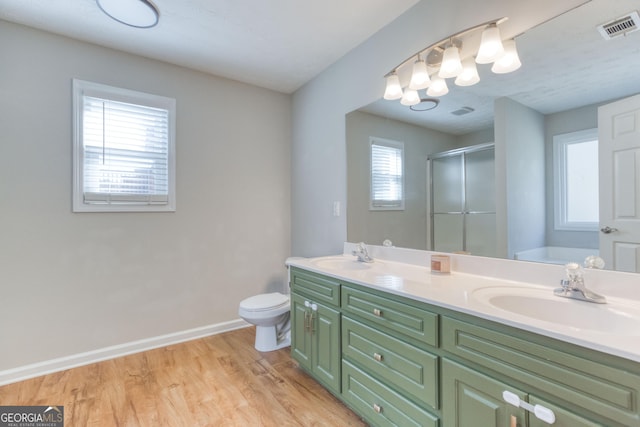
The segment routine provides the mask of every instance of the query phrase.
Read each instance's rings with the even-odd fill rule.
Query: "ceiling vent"
[[[598,30],[605,40],[609,40],[618,36],[627,34],[636,31],[640,28],[640,18],[637,11],[634,11],[624,16],[604,24],[597,26]]]
[[[474,111],[474,109],[470,107],[466,106],[464,106],[457,110],[451,112],[451,114],[458,116],[468,114]]]

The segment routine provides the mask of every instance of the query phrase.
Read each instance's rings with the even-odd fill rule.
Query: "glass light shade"
[[[399,78],[396,73],[392,73],[387,77],[386,82],[386,87],[384,95],[384,99],[389,100],[396,100],[402,98],[403,94],[401,85],[400,84]]]
[[[459,86],[470,86],[475,84],[479,82],[480,80],[475,61],[473,57],[469,57],[462,61],[463,71],[456,77],[455,84]]]
[[[463,68],[460,58],[459,51],[457,47],[453,45],[449,45],[444,52],[442,61],[439,73],[438,72],[439,77],[448,78],[457,77],[460,72],[462,72]]]
[[[426,64],[424,60],[418,59],[414,64],[411,78],[409,86],[410,89],[418,90],[427,88],[431,82],[428,73]]]
[[[491,24],[482,32],[480,47],[475,61],[480,64],[485,64],[493,62],[500,58],[504,52],[504,48],[501,39],[499,30],[496,24]]]
[[[154,4],[147,0],[97,0],[97,4],[102,11],[110,17],[115,20],[126,25],[138,28],[149,28],[154,26],[158,23],[159,17],[159,13]]]
[[[427,91],[428,96],[436,97],[446,95],[449,91],[445,80],[437,75],[433,75],[432,82]]]
[[[491,69],[494,73],[500,74],[513,72],[521,67],[521,62],[516,48],[516,44],[514,39],[510,39],[503,42],[504,52],[502,56],[494,63]]]
[[[418,93],[417,90],[406,88],[402,97],[401,101],[400,101],[402,105],[409,106],[416,105],[420,102],[420,98]]]

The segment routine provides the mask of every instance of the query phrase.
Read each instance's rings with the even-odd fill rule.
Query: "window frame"
[[[599,225],[599,221],[571,221],[568,219],[567,180],[567,147],[572,144],[589,142],[594,140],[598,141],[598,128],[592,128],[579,131],[556,135],[553,136],[553,171],[554,193],[554,229],[560,231],[598,231]],[[599,189],[595,188],[593,191],[598,194]]]
[[[73,79],[72,85],[73,145],[73,185],[72,212],[175,212],[176,208],[175,180],[176,176],[175,139],[176,101],[171,98],[77,79]],[[156,203],[135,201],[131,202],[124,201],[100,203],[86,203],[84,195],[84,157],[83,128],[84,96],[96,97],[114,101],[168,110],[167,134],[168,138],[168,161],[167,165],[168,181],[168,198],[166,203]]]
[[[405,155],[404,142],[385,139],[377,137],[369,137],[369,182],[370,186],[369,197],[369,211],[401,211],[405,210],[405,196],[406,192],[405,185]],[[394,201],[398,203],[385,205],[377,204],[374,198],[374,189],[373,158],[373,147],[374,145],[392,148],[400,150],[401,161],[402,165],[401,191],[400,200]]]

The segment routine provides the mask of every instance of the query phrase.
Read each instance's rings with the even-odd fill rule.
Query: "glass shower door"
[[[429,156],[430,183],[429,187],[430,197],[430,233],[432,250],[446,252],[467,252],[478,255],[495,256],[496,250],[494,155],[493,144],[485,144],[446,152]]]

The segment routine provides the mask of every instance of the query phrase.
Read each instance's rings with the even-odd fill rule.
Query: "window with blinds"
[[[167,98],[78,80],[74,80],[74,211],[86,212],[97,211],[175,211],[175,176],[174,143],[175,99]]]
[[[370,186],[371,190],[370,199],[370,210],[404,210],[404,143],[372,137],[370,139],[370,168],[371,172],[370,177]]]

